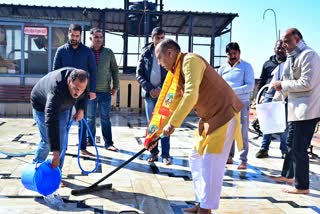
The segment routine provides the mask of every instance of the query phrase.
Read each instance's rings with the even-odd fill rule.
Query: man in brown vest
[[[180,127],[183,121],[193,108],[200,118],[197,132],[196,133],[196,142],[194,146],[189,159],[195,192],[195,197],[197,204],[193,207],[184,209],[185,212],[195,212],[203,214],[211,213],[211,209],[218,209],[226,161],[234,138],[239,142],[238,148],[241,149],[242,145],[239,113],[243,106],[242,102],[238,98],[230,87],[201,56],[192,53],[182,54],[179,45],[174,41],[170,39],[166,39],[159,43],[155,50],[156,55],[159,62],[168,72],[180,72],[178,83],[178,88],[180,93],[176,93],[170,107],[173,113],[168,117],[163,130],[164,136],[169,136],[174,132],[175,128]]]

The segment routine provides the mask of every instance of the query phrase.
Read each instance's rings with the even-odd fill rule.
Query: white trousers
[[[219,205],[220,196],[223,183],[223,179],[224,175],[226,162],[234,139],[234,133],[236,125],[235,119],[234,118],[229,121],[226,137],[224,144],[223,152],[219,154],[206,153],[200,156],[196,150],[192,150],[189,159],[195,193],[196,201],[200,203],[200,208],[211,209],[218,209]]]

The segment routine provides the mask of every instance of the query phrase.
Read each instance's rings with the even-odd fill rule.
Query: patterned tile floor
[[[67,187],[58,190],[64,201],[64,207],[57,211],[47,206],[42,196],[35,192],[25,189],[21,183],[21,173],[27,163],[31,163],[33,155],[28,153],[35,150],[39,139],[36,127],[32,118],[0,118],[0,170],[0,213],[119,213],[138,213],[157,214],[182,213],[181,209],[189,206],[193,203],[194,197],[190,171],[188,165],[188,154],[192,145],[194,131],[197,119],[191,116],[185,122],[182,128],[178,129],[171,138],[171,154],[173,158],[173,165],[167,166],[163,164],[161,158],[153,164],[147,163],[148,151],[131,162],[126,166],[105,180],[103,184],[112,183],[112,189],[99,191],[80,196],[71,196],[71,190],[86,187],[95,182],[141,150],[146,124],[144,116],[138,114],[118,113],[112,113],[113,135],[115,145],[121,150],[117,153],[104,150],[99,123],[97,131],[97,142],[100,159],[100,164],[97,171],[89,175],[82,174],[77,162],[77,126],[73,125],[70,132],[68,149],[63,170],[63,178]],[[279,147],[279,142],[276,138],[272,143],[269,153],[270,157],[265,159],[256,159],[255,154],[259,149],[261,138],[255,139],[257,135],[250,132],[249,166],[247,170],[237,170],[238,152],[233,165],[227,165],[225,174],[220,206],[216,213],[320,213],[320,158],[316,155],[320,155],[319,135],[315,134],[313,151],[315,155],[310,160],[310,184],[311,193],[307,195],[293,195],[280,192],[287,185],[274,183],[267,175],[280,173],[283,161]],[[80,162],[85,170],[91,170],[95,165],[95,158],[80,157]],[[3,153],[19,154],[27,153],[20,157],[9,156]],[[88,147],[89,151],[94,152],[94,147]]]

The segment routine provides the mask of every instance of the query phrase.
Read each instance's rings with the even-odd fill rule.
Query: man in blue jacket
[[[89,76],[89,99],[91,100],[96,98],[96,69],[97,71],[96,65],[92,51],[87,47],[81,43],[80,38],[81,40],[81,35],[82,27],[76,24],[72,24],[69,26],[68,37],[68,42],[58,48],[54,58],[53,66],[53,70],[68,66],[80,69],[87,71],[90,75]],[[81,154],[86,155],[92,156],[94,155],[86,150],[87,145],[86,132],[85,125],[80,134],[80,124],[79,126],[79,133],[82,137],[81,146]]]
[[[161,90],[162,85],[165,79],[167,71],[161,66],[159,64],[155,54],[155,46],[161,41],[165,38],[165,32],[159,27],[155,27],[152,32],[152,42],[145,45],[138,64],[136,73],[136,77],[142,87],[142,91],[141,95],[144,100],[147,120],[149,122],[150,120],[159,95]],[[162,154],[163,162],[167,165],[171,164],[171,159],[169,154],[170,146],[170,138],[166,137],[161,140]],[[157,146],[151,150],[151,154],[147,161],[152,162],[157,161],[159,151]]]

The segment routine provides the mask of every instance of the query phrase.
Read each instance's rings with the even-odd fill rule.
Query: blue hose
[[[80,133],[83,133],[82,132],[83,127],[83,123],[85,124],[90,135],[90,136],[95,148],[97,157],[96,158],[96,164],[94,169],[90,171],[85,171],[82,167],[80,163],[80,154],[81,146],[82,134],[80,134],[79,138],[78,153],[78,165],[81,170],[84,174],[89,174],[97,170],[97,169],[99,165],[99,155],[95,140],[90,129],[86,120],[87,119],[83,119],[80,121]],[[22,156],[35,154],[35,152],[36,150],[28,152],[18,153],[13,153],[2,151],[0,149],[0,153],[8,156],[15,157],[22,157]],[[66,145],[68,141],[68,137],[71,126],[73,124],[74,120],[74,119],[68,123],[67,128],[66,136],[65,141],[66,139],[65,145]]]
[[[34,151],[19,153],[11,153],[3,151],[0,151],[0,153],[8,156],[15,157],[22,157],[22,156],[35,154],[35,149]]]
[[[84,174],[88,174],[92,173],[96,171],[99,165],[99,155],[95,140],[95,138],[94,138],[87,122],[85,118],[84,118],[78,122],[80,122],[79,138],[78,151],[78,165],[81,170]],[[81,148],[82,136],[83,124],[87,125],[86,126],[92,141],[96,151],[96,162],[95,167],[93,170],[89,171],[84,170],[81,165],[80,160],[80,152]],[[73,124],[74,120],[73,118],[69,123],[67,127],[66,138],[66,142],[68,142],[68,137],[71,126]]]

